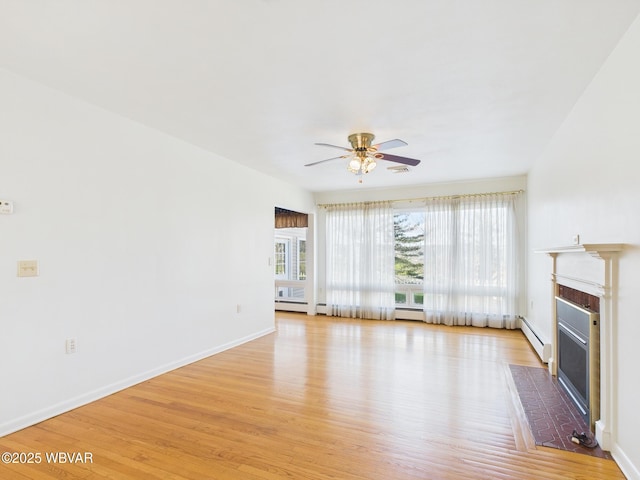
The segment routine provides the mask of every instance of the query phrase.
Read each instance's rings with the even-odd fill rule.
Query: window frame
[[[417,279],[412,283],[399,283],[396,275],[395,282],[395,295],[397,300],[399,296],[404,296],[404,302],[396,302],[396,308],[411,309],[422,309],[422,303],[416,301],[416,296],[424,295],[424,279]],[[423,236],[424,234],[425,216],[423,207],[403,207],[401,208],[394,208],[394,226],[396,215],[411,214],[419,214],[422,216]],[[422,266],[424,269],[424,254],[425,250],[424,241],[421,247]],[[394,252],[396,245],[395,240],[396,240],[394,231]]]
[[[290,239],[286,237],[280,237],[276,236],[274,239],[274,278],[278,280],[288,280],[290,273]],[[284,245],[284,251],[283,260],[282,264],[284,272],[280,274],[277,273],[280,264],[279,259],[280,254],[277,250],[278,243]]]

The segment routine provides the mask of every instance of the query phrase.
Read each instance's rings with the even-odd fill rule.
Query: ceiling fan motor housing
[[[348,139],[353,149],[357,152],[366,152],[370,149],[372,142],[375,137],[372,133],[356,133],[349,135]]]

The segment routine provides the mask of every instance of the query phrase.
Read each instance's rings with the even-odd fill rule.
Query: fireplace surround
[[[618,255],[623,249],[623,244],[605,243],[601,244],[584,244],[540,249],[535,252],[547,254],[552,260],[551,270],[552,340],[552,354],[548,364],[549,370],[553,376],[558,376],[558,347],[559,343],[558,332],[556,299],[561,289],[567,287],[598,298],[599,320],[599,390],[599,416],[594,422],[596,438],[603,449],[610,450],[615,436],[616,409],[615,400],[617,394],[616,375],[617,367],[614,353],[616,348],[617,308]]]

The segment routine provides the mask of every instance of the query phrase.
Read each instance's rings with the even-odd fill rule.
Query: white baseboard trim
[[[625,476],[628,480],[640,480],[640,472],[639,468],[635,466],[621,448],[615,443],[611,450],[611,454],[614,459],[622,471]]]
[[[230,349],[274,332],[276,327],[271,327],[241,338],[183,358],[142,373],[105,386],[31,413],[5,423],[0,424],[0,437],[10,434],[48,419],[105,397],[112,394],[168,372]]]
[[[540,358],[544,363],[548,363],[552,355],[552,345],[541,337],[534,329],[525,318],[521,318],[521,329],[525,336]]]

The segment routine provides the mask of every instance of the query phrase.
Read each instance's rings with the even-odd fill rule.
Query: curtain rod
[[[524,193],[523,189],[510,191],[494,192],[467,194],[448,195],[427,197],[417,197],[404,199],[388,200],[390,202],[401,202],[426,201],[440,199],[451,199],[497,195],[514,195]],[[375,201],[353,202],[330,204],[317,204],[318,207],[325,207],[337,205],[359,204],[367,204],[380,202],[380,200]]]

